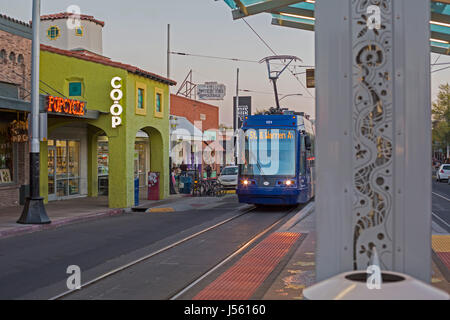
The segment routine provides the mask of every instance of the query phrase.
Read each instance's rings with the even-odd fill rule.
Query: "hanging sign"
[[[306,72],[307,88],[315,88],[315,69],[307,69]]]
[[[84,116],[86,113],[86,103],[76,100],[65,98],[56,97],[49,95],[47,97],[47,112],[79,116]]]
[[[110,94],[110,96],[114,103],[113,104],[110,108],[110,112],[112,116],[112,128],[115,128],[122,124],[122,120],[121,115],[123,112],[123,108],[120,104],[120,100],[122,99],[123,95],[123,93],[121,89],[122,85],[121,83],[122,79],[119,77],[114,77],[111,81],[111,85],[113,89]]]
[[[9,124],[9,132],[11,139],[12,143],[24,143],[28,141],[29,140],[28,133],[28,122],[26,121],[21,121],[15,120]]]

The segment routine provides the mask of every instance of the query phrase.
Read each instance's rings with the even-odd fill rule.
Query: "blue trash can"
[[[190,194],[191,190],[192,182],[192,178],[188,176],[186,180],[185,187],[185,194]]]
[[[134,201],[135,199],[134,203],[136,207],[139,205],[139,179],[137,176],[134,181]]]
[[[192,180],[192,178],[188,176],[181,176],[180,179],[180,193],[185,194],[190,194],[191,190]]]

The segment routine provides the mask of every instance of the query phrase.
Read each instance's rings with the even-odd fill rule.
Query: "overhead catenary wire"
[[[254,28],[247,22],[245,18],[242,18],[242,19],[245,23],[256,35],[271,52],[275,55],[277,55],[277,54],[270,46]],[[288,69],[289,71],[300,84],[303,88],[308,94],[311,98],[315,98],[303,83],[289,67]]]
[[[222,57],[218,56],[204,55],[191,53],[181,52],[176,52],[172,51],[169,53],[175,55],[188,56],[211,59],[224,60],[238,62],[256,63],[260,63],[261,62],[257,60],[253,60],[238,58]],[[304,68],[314,68],[314,66],[304,65],[299,65],[295,67]]]

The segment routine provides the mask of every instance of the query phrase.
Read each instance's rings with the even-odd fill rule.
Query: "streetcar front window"
[[[295,172],[296,134],[295,130],[277,129],[250,129],[245,132],[245,145],[242,149],[240,168],[241,175],[252,176],[295,176]]]

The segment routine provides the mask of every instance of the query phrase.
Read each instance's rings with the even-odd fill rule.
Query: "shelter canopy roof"
[[[315,0],[309,0],[303,1],[295,0],[223,0],[232,10],[233,19],[238,19],[261,13],[268,13],[272,15],[272,24],[282,26],[301,29],[310,31],[314,31],[315,23],[315,17],[314,13],[315,7]],[[431,19],[430,24],[431,34],[430,43],[432,52],[441,54],[450,55],[450,0],[430,0],[431,10]]]

